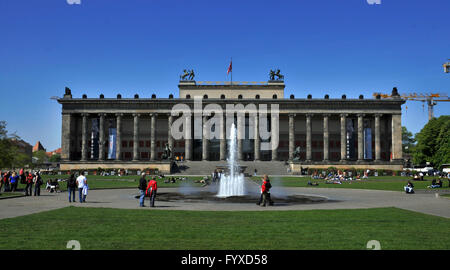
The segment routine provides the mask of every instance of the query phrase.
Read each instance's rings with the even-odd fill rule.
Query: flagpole
[[[231,59],[231,63],[230,61],[231,65],[231,81],[230,85],[232,85],[232,71],[233,73],[232,68],[232,56]]]

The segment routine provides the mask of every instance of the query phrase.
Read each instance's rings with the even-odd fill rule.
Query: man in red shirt
[[[157,191],[157,183],[153,176],[153,178],[149,181],[147,188],[146,193],[149,197],[150,195],[150,207],[154,207],[154,203]]]

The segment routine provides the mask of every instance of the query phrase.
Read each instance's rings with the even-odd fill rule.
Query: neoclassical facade
[[[253,82],[213,82],[179,81],[179,98],[172,96],[162,98],[155,95],[143,98],[136,95],[130,98],[122,98],[120,94],[113,98],[106,98],[102,95],[89,99],[85,94],[79,98],[73,97],[70,89],[66,88],[66,95],[57,101],[62,105],[62,156],[61,169],[130,168],[134,169],[157,168],[164,172],[170,172],[171,162],[161,159],[166,143],[172,150],[174,156],[182,157],[187,162],[205,162],[227,160],[227,133],[230,127],[223,114],[224,121],[212,126],[205,125],[215,114],[195,113],[196,101],[201,100],[202,109],[212,104],[226,110],[228,105],[245,108],[241,113],[237,112],[231,116],[235,123],[242,128],[237,130],[239,137],[237,151],[238,158],[243,162],[256,162],[265,163],[284,161],[289,163],[294,174],[300,167],[319,168],[335,167],[346,168],[376,168],[401,170],[403,166],[401,132],[401,106],[404,102],[393,89],[393,97],[389,99],[372,98],[368,99],[361,96],[355,99],[348,98],[344,95],[338,98],[307,96],[303,98],[297,98],[292,95],[286,98],[284,94],[284,81]],[[181,117],[183,121],[182,131],[185,136],[176,139],[171,132],[172,123]],[[249,112],[248,108],[252,106],[260,109],[261,105],[267,106],[266,118],[261,118],[261,112]],[[261,138],[261,121],[267,121],[265,127],[271,138]],[[181,103],[187,109],[181,114],[173,114],[173,108]],[[262,149],[261,144],[276,141],[276,145],[270,149]],[[210,131],[222,135],[211,139],[206,136]],[[271,109],[276,105],[278,109],[276,114]]]

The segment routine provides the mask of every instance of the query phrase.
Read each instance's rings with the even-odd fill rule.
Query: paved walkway
[[[137,189],[90,190],[87,199],[87,203],[68,203],[67,192],[59,193],[49,193],[43,190],[40,197],[23,197],[0,200],[0,219],[9,218],[56,209],[72,205],[79,207],[103,207],[110,208],[152,210],[192,210],[227,211],[256,211],[279,210],[301,210],[324,209],[354,209],[384,207],[395,207],[428,214],[450,218],[450,198],[436,197],[434,193],[416,194],[406,194],[402,192],[354,189],[312,188],[275,188],[273,193],[273,197],[285,195],[303,195],[320,196],[328,198],[329,202],[314,204],[303,204],[282,206],[260,207],[255,204],[219,203],[204,202],[195,203],[155,201],[156,208],[149,208],[148,197],[146,201],[147,208],[138,208],[139,201],[134,197],[139,194]],[[179,192],[178,188],[160,188],[158,192]],[[194,188],[191,190],[200,190],[200,188]]]

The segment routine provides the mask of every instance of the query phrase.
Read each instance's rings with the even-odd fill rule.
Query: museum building
[[[181,79],[178,84],[179,96],[157,97],[155,93],[148,97],[123,97],[119,94],[113,98],[107,98],[102,94],[97,97],[89,97],[85,94],[78,98],[72,96],[72,91],[67,87],[63,97],[57,100],[62,106],[61,170],[108,168],[123,169],[137,169],[156,168],[165,173],[171,172],[174,163],[183,160],[184,164],[199,162],[215,162],[227,160],[227,138],[230,126],[226,120],[217,125],[205,125],[212,116],[202,113],[196,114],[194,108],[200,99],[202,109],[211,104],[226,111],[228,104],[244,110],[231,115],[235,124],[244,128],[238,129],[239,137],[237,151],[238,160],[243,163],[268,164],[272,162],[283,162],[289,164],[291,173],[297,173],[301,167],[316,168],[359,168],[401,170],[403,166],[402,152],[401,105],[405,102],[394,87],[391,98],[365,98],[361,95],[357,98],[348,98],[344,95],[332,98],[328,95],[316,97],[309,94],[304,98],[298,98],[293,95],[286,97],[284,80],[271,80],[264,82],[209,82]],[[183,133],[193,135],[175,139],[170,128],[178,118],[183,118]],[[260,120],[266,121],[270,138],[260,139]],[[249,110],[253,105],[258,109],[262,104],[267,106],[267,118],[260,118],[262,113]],[[262,149],[260,144],[274,140],[278,142],[272,149]],[[181,104],[186,108],[185,112],[174,114],[173,108]],[[219,138],[208,139],[207,132],[214,132],[221,134]],[[171,159],[164,158],[164,150],[168,147],[171,151]],[[277,108],[277,115],[271,110],[274,104]]]

